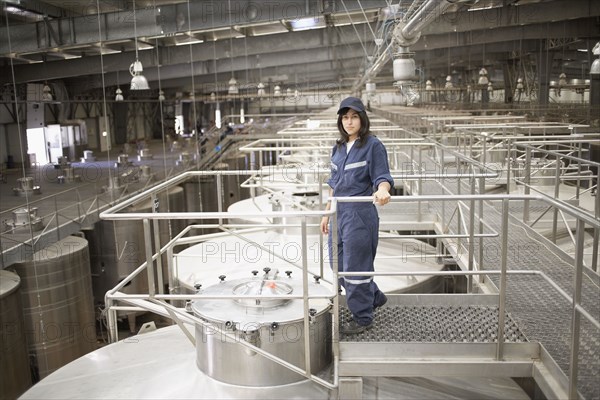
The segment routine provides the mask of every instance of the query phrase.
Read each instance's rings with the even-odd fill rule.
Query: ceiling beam
[[[330,0],[325,3],[321,1],[313,0],[302,2],[295,0],[262,1],[234,0],[226,1],[214,0],[187,3],[169,4],[158,7],[136,9],[135,14],[130,10],[111,12],[95,15],[52,19],[47,22],[57,32],[70,32],[62,38],[64,46],[82,45],[87,44],[91,45],[103,41],[115,41],[134,38],[134,21],[138,37],[169,37],[178,33],[210,31],[217,29],[269,22],[292,21],[304,18],[317,18],[329,12],[354,12],[363,9],[377,9],[388,6],[386,0],[344,0],[345,9],[342,5],[342,0]],[[16,53],[26,53],[52,50],[51,46],[37,38],[37,33],[45,28],[39,26],[42,22],[11,26],[7,29],[0,30],[0,56],[6,56]],[[329,8],[323,10],[323,4],[330,4]]]
[[[243,61],[236,61],[236,64],[246,65],[246,54],[248,54],[248,65],[253,66],[261,62],[266,57],[280,57],[279,62],[286,63],[289,51],[315,50],[319,51],[336,46],[340,46],[345,50],[358,48],[362,50],[358,43],[368,38],[359,38],[351,26],[345,26],[329,30],[324,29],[286,33],[257,37],[251,37],[239,39],[212,41],[193,45],[161,47],[149,50],[139,51],[139,58],[146,70],[156,66],[159,59],[162,65],[174,65],[181,64],[213,62],[215,55],[217,60],[229,59],[231,54]],[[61,79],[80,75],[101,74],[101,68],[100,56],[87,56],[87,57],[49,62],[42,64],[19,65],[15,70],[15,83],[20,83],[44,80]],[[117,54],[102,55],[102,62],[105,73],[120,71],[127,73],[129,66],[135,59],[135,53],[131,51]],[[0,68],[0,84],[12,82],[12,75],[9,65]],[[307,53],[308,60],[312,57]]]
[[[518,6],[514,5],[478,11],[460,11],[452,13],[446,13],[439,16],[422,31],[422,35],[450,34],[459,32],[482,31],[507,27],[516,27],[534,24],[548,23],[600,16],[600,2],[596,0],[555,0]]]

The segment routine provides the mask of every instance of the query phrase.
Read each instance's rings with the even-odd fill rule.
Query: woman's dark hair
[[[359,116],[361,124],[361,127],[358,133],[357,144],[356,142],[357,147],[361,147],[365,143],[367,138],[370,134],[370,122],[366,112],[362,111],[357,113]],[[350,108],[345,108],[341,110],[338,116],[337,124],[338,130],[340,134],[340,138],[336,142],[338,147],[344,144],[348,143],[349,136],[346,132],[343,127],[342,119],[345,114],[347,114]]]

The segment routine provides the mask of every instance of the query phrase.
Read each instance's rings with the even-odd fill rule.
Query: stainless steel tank
[[[227,207],[241,200],[249,199],[250,195],[250,190],[247,188],[242,188],[241,185],[250,175],[229,175],[224,177],[225,185],[225,206]],[[238,155],[227,158],[225,162],[226,162],[230,171],[241,171],[248,170],[248,163],[247,156],[243,154],[238,154]]]
[[[217,185],[215,175],[209,176],[201,176],[195,177],[183,184],[185,196],[185,211],[190,212],[214,212],[218,211]],[[188,224],[201,223],[216,223],[216,221],[206,220],[201,221],[195,219],[186,220]],[[213,229],[203,229],[201,233],[207,233],[216,232],[219,230]]]
[[[310,335],[310,357],[311,373],[316,374],[331,363],[331,324],[330,303],[328,299],[310,299],[310,331],[305,333],[304,322],[303,299],[266,299],[262,300],[238,298],[234,299],[201,299],[194,302],[192,308],[195,315],[210,323],[210,328],[197,323],[196,334],[197,366],[202,372],[219,381],[235,385],[252,386],[277,386],[301,381],[307,378],[274,362],[239,344],[238,341],[245,341],[282,359],[305,370],[305,353],[304,349],[305,335]],[[221,282],[200,291],[204,295],[253,296],[296,295],[302,294],[302,281],[300,273],[284,275],[265,267],[264,273],[253,272],[248,278],[228,280],[223,276]],[[308,286],[310,295],[331,296],[331,289],[311,281]],[[214,327],[233,335],[235,339],[228,338],[218,332]]]
[[[43,378],[62,366],[75,359],[96,349],[96,333],[91,281],[90,276],[90,264],[87,240],[74,236],[69,236],[35,253],[32,260],[13,265],[15,270],[22,280],[21,290],[24,312],[24,317],[28,343],[34,377]]]
[[[16,273],[5,270],[0,270],[0,335],[1,339],[0,344],[0,398],[13,399],[19,396],[32,385],[27,348],[20,288],[20,278]]]
[[[94,224],[93,229],[83,230],[90,243],[90,252],[92,263],[92,277],[95,299],[96,303],[104,303],[104,295],[121,281],[146,260],[143,225],[142,221],[116,221],[102,220]],[[184,210],[184,192],[182,187],[169,188],[169,193],[161,192],[158,196],[158,211],[164,211],[179,212]],[[185,222],[181,220],[160,220],[159,225],[161,246],[167,243],[170,238],[170,231],[174,235],[183,229]],[[140,293],[148,290],[146,274],[140,274],[121,291],[125,293]],[[149,212],[154,208],[154,203],[150,199],[129,208],[129,212]],[[166,255],[163,261],[164,278],[166,275]]]

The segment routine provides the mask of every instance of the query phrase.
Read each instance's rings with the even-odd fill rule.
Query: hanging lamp
[[[133,2],[134,33],[135,43],[136,59],[130,66],[129,70],[132,77],[130,88],[132,90],[146,90],[150,89],[149,85],[147,80],[143,74],[143,67],[141,61],[139,61],[138,53],[137,34],[136,19],[135,4],[135,0]]]

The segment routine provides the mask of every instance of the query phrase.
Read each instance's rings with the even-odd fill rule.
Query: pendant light
[[[115,101],[120,102],[124,100],[123,93],[122,91],[118,86],[115,92],[116,93],[115,97]]]
[[[119,72],[117,69],[117,88],[115,92],[115,101],[119,102],[124,100],[124,98],[122,90],[120,89],[119,82]]]
[[[139,60],[138,54],[137,35],[136,19],[135,6],[135,0],[133,2],[133,9],[134,31],[135,44],[136,60],[131,64],[129,69],[132,76],[130,90],[146,90],[150,89],[148,82],[144,75],[142,74],[143,70],[142,64]]]
[[[53,96],[50,88],[47,83],[44,83],[44,85],[42,91],[42,101],[51,101],[53,100]]]
[[[478,83],[480,85],[487,85],[489,81],[488,77],[488,73],[485,67],[482,67],[479,72],[479,76]]]

